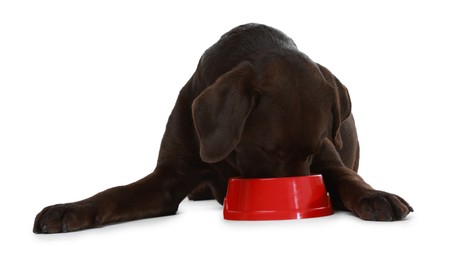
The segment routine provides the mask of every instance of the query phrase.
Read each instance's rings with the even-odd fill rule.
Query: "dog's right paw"
[[[88,203],[77,202],[77,203],[58,204],[44,208],[36,217],[34,223],[33,232],[37,234],[46,233],[56,233],[76,231],[78,230],[100,226],[97,215],[98,213],[97,207]]]

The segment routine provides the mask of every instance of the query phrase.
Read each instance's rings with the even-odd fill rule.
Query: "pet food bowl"
[[[224,201],[224,218],[228,220],[279,220],[309,218],[325,216],[333,214],[329,195],[327,192],[321,175],[313,175],[309,176],[272,178],[252,178],[248,179],[240,178],[233,178],[229,179],[227,194]]]

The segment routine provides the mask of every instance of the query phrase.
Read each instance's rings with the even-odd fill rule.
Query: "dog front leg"
[[[36,217],[34,225],[33,232],[38,233],[54,233],[75,231],[90,228],[99,227],[108,224],[152,217],[175,214],[179,204],[198,183],[195,176],[190,176],[185,174],[181,174],[170,167],[162,166],[158,166],[153,173],[138,181],[125,186],[120,186],[108,189],[89,198],[77,202],[55,205],[44,208]]]
[[[374,189],[361,178],[356,172],[345,166],[341,160],[339,155],[334,146],[331,142],[326,141],[320,154],[315,157],[311,169],[315,172],[321,173],[324,179],[327,189],[331,196],[334,206],[338,208],[342,207],[353,212],[357,216],[365,220],[385,221],[400,220],[406,217],[413,209],[404,199],[397,195],[390,193]]]

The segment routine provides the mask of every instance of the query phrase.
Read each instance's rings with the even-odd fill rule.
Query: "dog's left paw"
[[[402,198],[394,194],[389,193],[382,191],[374,190],[369,192],[360,198],[358,200],[355,206],[352,211],[356,215],[362,219],[366,220],[377,221],[392,221],[404,219],[409,213],[414,211],[412,207]]]

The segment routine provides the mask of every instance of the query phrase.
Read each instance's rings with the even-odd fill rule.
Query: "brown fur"
[[[36,217],[33,232],[38,233],[51,233],[72,231],[101,226],[107,224],[144,218],[175,214],[180,202],[187,196],[192,199],[216,199],[222,204],[226,192],[228,179],[233,176],[260,177],[302,176],[314,173],[322,174],[331,197],[334,207],[349,210],[362,219],[387,221],[403,219],[412,209],[402,198],[396,195],[372,189],[358,174],[359,146],[348,91],[338,79],[324,67],[314,62],[298,50],[293,41],[280,31],[264,25],[248,24],[236,28],[227,33],[201,57],[197,70],[181,91],[168,123],[161,145],[157,166],[153,173],[134,183],[109,189],[84,200],[72,203],[54,205],[44,208]]]

